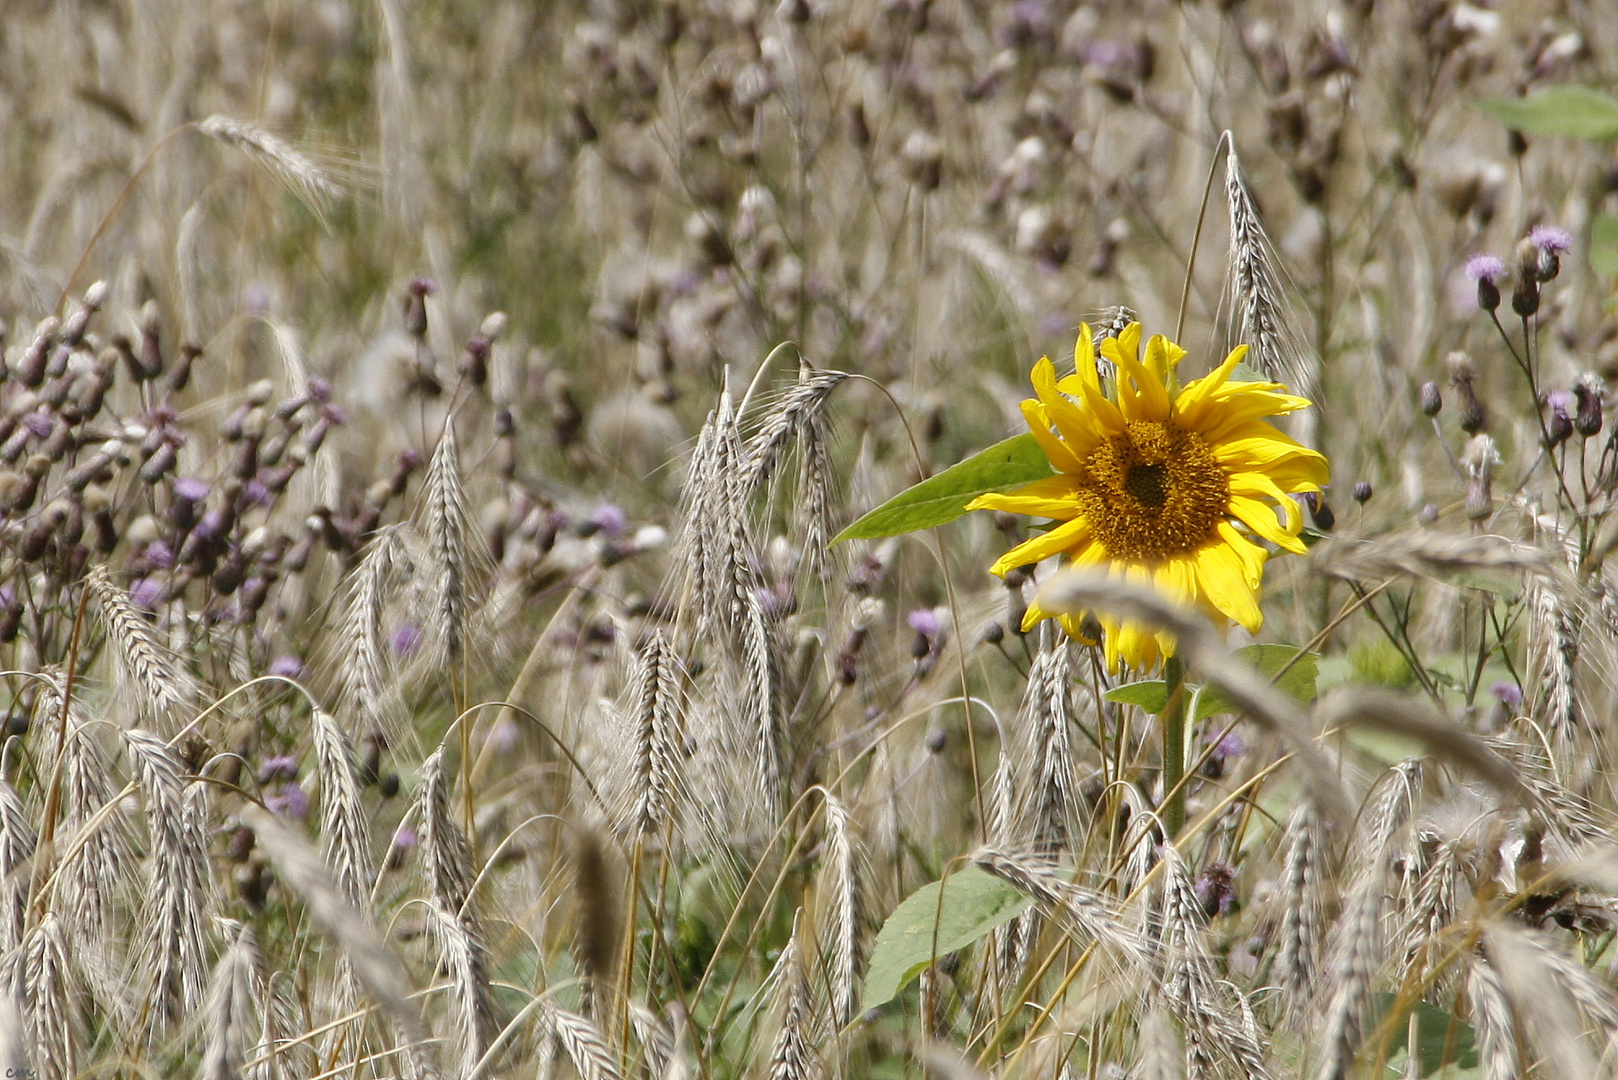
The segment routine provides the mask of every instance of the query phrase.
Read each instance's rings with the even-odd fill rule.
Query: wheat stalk
[[[299,195],[322,220],[332,204],[345,193],[344,187],[314,158],[260,125],[215,113],[197,124],[197,130],[206,137],[242,152]]]
[[[774,1004],[779,1027],[771,1048],[767,1073],[769,1080],[808,1080],[818,1072],[810,1027],[812,1022],[808,981],[804,970],[798,938],[796,931],[782,952],[770,976],[775,987]]]
[[[568,1055],[581,1080],[620,1080],[621,1074],[606,1041],[594,1023],[587,1017],[547,1003],[546,1017],[549,1028]]]
[[[258,955],[255,936],[251,927],[229,920],[223,920],[230,942],[214,969],[205,1008],[208,1021],[206,1044],[197,1072],[198,1080],[231,1080],[242,1076],[248,1049],[248,1033],[258,993]]]
[[[160,719],[168,719],[185,710],[196,695],[196,685],[166,646],[144,614],[130,601],[128,595],[113,582],[105,566],[97,564],[85,579],[98,604],[120,668],[151,715]]]
[[[1248,344],[1251,363],[1265,376],[1288,385],[1308,397],[1314,394],[1315,374],[1311,360],[1299,343],[1299,336],[1283,300],[1284,290],[1272,256],[1273,249],[1244,179],[1233,144],[1226,157],[1226,192],[1230,229],[1230,239],[1227,258],[1227,284],[1234,306],[1233,332],[1236,342]]]
[[[320,857],[308,843],[267,812],[251,806],[243,811],[243,821],[255,830],[258,842],[273,862],[286,886],[301,899],[310,918],[336,943],[369,995],[384,1009],[402,1033],[414,1074],[435,1079],[438,1071],[426,1053],[426,1028],[412,999],[409,978],[396,956],[387,949],[377,932],[359,911],[345,901]]]
[[[145,799],[150,850],[149,891],[141,913],[142,943],[139,951],[150,990],[148,1022],[153,1035],[165,1024],[184,1018],[201,1002],[207,977],[205,920],[213,897],[206,834],[197,808],[188,801],[182,762],[160,738],[139,728],[124,732],[124,743]]]
[[[848,810],[835,796],[824,794],[826,821],[825,855],[821,869],[821,891],[828,899],[822,928],[823,952],[828,958],[832,1018],[835,1025],[841,1027],[853,1021],[857,1006],[856,972],[860,961],[859,937],[860,899],[859,871],[852,820]]]
[[[460,1059],[460,1070],[464,1075],[474,1068],[490,1045],[495,1025],[489,990],[486,952],[475,930],[465,919],[435,900],[427,905],[428,921],[437,950],[440,967],[449,974],[451,1010]]]
[[[473,877],[472,852],[464,834],[451,817],[449,779],[443,767],[444,746],[440,746],[422,763],[417,809],[421,825],[422,868],[430,896],[451,911],[459,913],[465,910],[470,899]]]

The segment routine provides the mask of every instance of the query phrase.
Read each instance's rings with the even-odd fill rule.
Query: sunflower
[[[1042,358],[1031,373],[1036,398],[1022,402],[1022,412],[1056,474],[1006,494],[981,495],[968,506],[1053,519],[1054,527],[1006,552],[990,569],[996,575],[1061,554],[1069,566],[1102,566],[1133,581],[1149,583],[1170,599],[1199,607],[1222,626],[1232,621],[1254,632],[1262,625],[1259,592],[1268,551],[1259,541],[1302,554],[1302,513],[1292,494],[1318,492],[1329,477],[1325,458],[1279,432],[1265,419],[1304,408],[1311,403],[1273,382],[1231,381],[1248,348],[1240,345],[1211,373],[1180,388],[1175,370],[1186,351],[1160,335],[1151,338],[1140,356],[1140,325],[1133,322],[1115,338],[1101,341],[1101,352],[1117,373],[1103,385],[1088,324],[1081,326],[1075,349],[1075,374],[1059,379],[1049,358]],[[1101,619],[1107,662],[1116,671],[1120,660],[1144,671],[1174,650],[1174,639],[1134,624]],[[1069,635],[1084,638],[1079,618],[1057,615]],[[1023,622],[1024,629],[1053,614],[1031,605]]]

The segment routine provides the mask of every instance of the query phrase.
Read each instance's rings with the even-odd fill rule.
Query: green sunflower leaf
[[[1604,214],[1596,217],[1592,223],[1589,250],[1589,259],[1592,266],[1597,272],[1604,274],[1618,274],[1618,216]]]
[[[1389,1056],[1406,1046],[1410,1033],[1409,1016],[1414,1011],[1417,1043],[1415,1053],[1420,1058],[1422,1076],[1435,1076],[1451,1062],[1467,1069],[1479,1065],[1479,1053],[1475,1029],[1449,1012],[1420,1001],[1402,1004],[1394,993],[1380,992],[1372,995],[1367,1026],[1390,1035],[1383,1051]]]
[[[1550,87],[1522,98],[1489,98],[1478,102],[1478,107],[1489,116],[1511,128],[1527,134],[1568,136],[1600,141],[1618,138],[1618,98],[1591,87],[1567,84]]]
[[[1300,656],[1295,646],[1282,644],[1254,644],[1238,649],[1235,655],[1265,677],[1274,681],[1275,687],[1301,704],[1307,704],[1316,697],[1319,654],[1305,652]],[[1193,721],[1199,721],[1215,714],[1233,711],[1235,705],[1216,688],[1207,687],[1198,695],[1193,712]]]
[[[945,881],[925,885],[905,899],[884,922],[873,947],[860,1011],[867,1011],[891,1000],[933,960],[965,947],[1021,914],[1032,900],[1010,885],[973,865],[949,875]]]
[[[981,494],[1006,491],[1049,476],[1054,473],[1046,456],[1031,434],[1022,434],[993,445],[897,495],[853,522],[832,539],[833,544],[852,539],[871,539],[899,535],[944,524],[965,514],[967,504]]]
[[[1119,686],[1107,691],[1103,696],[1109,701],[1121,704],[1136,705],[1142,708],[1146,713],[1157,714],[1162,712],[1167,703],[1167,688],[1164,680],[1146,680]]]
[[[1228,377],[1227,382],[1268,382],[1272,381],[1269,377],[1255,367],[1243,360],[1238,362]]]

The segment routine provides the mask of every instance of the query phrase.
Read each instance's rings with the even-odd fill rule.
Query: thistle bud
[[[106,281],[97,281],[88,288],[80,306],[74,310],[61,325],[60,340],[71,349],[82,341],[90,319],[104,302],[109,290]]]
[[[1355,483],[1352,492],[1352,497],[1357,504],[1363,505],[1371,499],[1374,493],[1373,485],[1368,481],[1362,480]]]
[[[164,366],[160,344],[160,317],[156,301],[148,300],[143,306],[141,312],[141,341],[138,360],[147,380],[159,378],[163,372]]]
[[[467,379],[473,386],[480,387],[486,384],[488,377],[488,363],[492,348],[492,340],[480,334],[471,338],[466,346],[462,369]]]
[[[1593,373],[1584,373],[1576,382],[1573,391],[1577,400],[1577,412],[1574,422],[1575,429],[1580,436],[1587,439],[1600,432],[1603,423],[1601,383],[1599,377]]]
[[[1526,241],[1537,251],[1534,270],[1536,279],[1540,282],[1552,281],[1559,274],[1561,253],[1566,252],[1571,247],[1571,235],[1565,230],[1551,225],[1538,225],[1530,230]]]
[[[1431,417],[1436,416],[1442,409],[1443,402],[1439,387],[1434,381],[1429,380],[1422,384],[1419,391],[1419,406],[1424,415]]]
[[[407,295],[404,301],[404,318],[406,332],[419,339],[425,338],[428,327],[428,321],[425,298],[437,291],[437,286],[433,279],[425,277],[418,277],[411,280],[407,287]]]
[[[184,390],[188,385],[194,361],[202,355],[202,347],[190,342],[182,344],[178,358],[169,375],[169,392],[179,392]]]
[[[1491,254],[1477,254],[1468,259],[1465,265],[1465,274],[1477,282],[1477,302],[1481,310],[1493,312],[1499,308],[1501,297],[1498,283],[1505,275],[1506,270],[1504,262],[1498,257]]]
[[[50,352],[60,323],[53,315],[43,320],[36,329],[33,342],[17,361],[14,374],[26,387],[35,388],[43,382]]]
[[[177,450],[170,444],[165,442],[153,453],[141,467],[139,471],[140,478],[148,484],[155,484],[166,474],[175,467],[177,460]]]
[[[1512,295],[1512,310],[1521,317],[1527,318],[1536,314],[1540,306],[1540,282],[1531,267],[1525,267],[1524,272],[1518,275],[1518,279]]]
[[[1575,407],[1573,395],[1567,391],[1557,390],[1547,394],[1545,403],[1550,415],[1546,419],[1546,443],[1551,449],[1559,446],[1570,438],[1574,432],[1573,413]]]
[[[1451,385],[1455,388],[1460,399],[1459,420],[1461,428],[1469,435],[1475,434],[1486,426],[1486,414],[1474,388],[1475,372],[1471,358],[1464,352],[1457,351],[1450,353],[1446,361],[1450,376]]]
[[[1335,526],[1335,514],[1322,493],[1318,492],[1307,492],[1304,496],[1315,525],[1322,532],[1331,532]]]

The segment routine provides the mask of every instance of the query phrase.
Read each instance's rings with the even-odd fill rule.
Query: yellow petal
[[[1116,340],[1121,353],[1131,358],[1137,358],[1139,354],[1139,344],[1142,331],[1139,321],[1128,324],[1117,336]]]
[[[1099,377],[1096,367],[1092,330],[1087,323],[1081,323],[1075,345],[1074,356],[1075,375],[1068,377],[1076,379],[1082,384],[1090,386],[1099,393],[1100,389]],[[1077,395],[1078,391],[1066,391]]]
[[[1121,412],[1126,419],[1161,422],[1170,418],[1170,401],[1166,387],[1141,363],[1132,357],[1119,355],[1118,395]]]
[[[1158,380],[1166,386],[1172,385],[1171,381],[1177,366],[1187,353],[1185,349],[1161,335],[1154,335],[1149,339],[1146,347],[1144,365]]]
[[[990,572],[997,576],[1002,576],[1011,569],[1036,563],[1057,554],[1075,549],[1089,542],[1091,538],[1091,526],[1088,520],[1081,517],[1066,522],[1009,550],[994,563]]]
[[[1069,520],[1079,511],[1075,500],[1079,482],[1074,476],[1063,473],[1027,484],[1009,493],[987,493],[979,496],[967,505],[968,510],[986,509],[1004,511],[1031,516]]]
[[[1187,558],[1173,558],[1165,561],[1153,569],[1153,586],[1161,594],[1174,602],[1188,606],[1194,605],[1198,598],[1198,592],[1193,559]]]
[[[1324,458],[1281,434],[1268,424],[1259,421],[1244,429],[1240,437],[1210,444],[1210,449],[1216,459],[1229,471],[1267,472],[1272,464],[1299,459],[1314,459],[1324,465]]]
[[[1248,583],[1246,567],[1241,556],[1225,542],[1207,544],[1196,553],[1196,569],[1199,588],[1216,609],[1251,632],[1256,632],[1262,624],[1262,615],[1257,602],[1255,591]]]
[[[1244,536],[1228,522],[1220,522],[1216,528],[1221,539],[1237,556],[1243,563],[1245,579],[1252,590],[1257,593],[1261,587],[1264,569],[1268,556],[1268,551]]]
[[[1277,520],[1275,509],[1269,504],[1242,495],[1232,495],[1230,499],[1230,512],[1262,538],[1296,554],[1306,554],[1307,548],[1290,529],[1293,514],[1289,513],[1287,527],[1283,527]],[[1297,512],[1297,504],[1287,498],[1281,505],[1290,506]],[[1301,528],[1301,514],[1298,522]]]
[[[1051,431],[1048,414],[1044,406],[1032,399],[1026,399],[1020,403],[1021,410],[1031,432],[1054,469],[1062,473],[1077,474],[1083,471],[1082,463],[1067,444]]]

